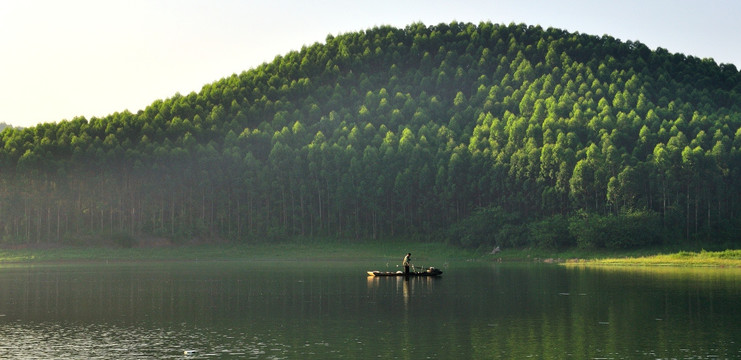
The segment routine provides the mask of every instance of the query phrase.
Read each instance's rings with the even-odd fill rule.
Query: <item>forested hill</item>
[[[523,25],[453,23],[432,26],[416,23],[402,29],[382,27],[327,38],[325,42],[279,56],[271,62],[207,85],[199,92],[156,101],[142,111],[116,113],[104,118],[80,118],[23,129],[4,129],[0,141],[0,233],[2,243],[67,243],[118,240],[124,245],[153,236],[182,241],[272,241],[294,236],[348,239],[409,238],[439,239],[467,246],[627,247],[698,240],[738,244],[741,214],[741,77],[735,66],[649,48],[642,43]]]

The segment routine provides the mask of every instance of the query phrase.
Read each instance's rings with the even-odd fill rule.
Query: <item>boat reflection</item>
[[[433,293],[435,285],[442,278],[426,276],[412,276],[408,277],[400,276],[395,277],[371,276],[367,276],[367,288],[372,297],[386,298],[394,294],[399,295],[404,299],[405,306],[408,305],[410,299],[416,296],[425,297]]]

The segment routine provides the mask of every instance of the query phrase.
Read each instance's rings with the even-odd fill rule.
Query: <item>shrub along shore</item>
[[[294,240],[275,244],[266,244],[174,245],[124,248],[112,246],[104,247],[55,247],[43,246],[14,249],[0,249],[0,263],[28,263],[132,261],[369,261],[400,262],[405,253],[412,252],[417,260],[432,261],[466,261],[537,262],[593,265],[630,266],[684,266],[741,267],[741,250],[706,251],[702,250],[696,252],[665,248],[613,251],[586,250],[577,248],[559,251],[535,248],[505,249],[494,254],[487,250],[470,250],[442,243],[405,241],[363,242],[324,240]]]

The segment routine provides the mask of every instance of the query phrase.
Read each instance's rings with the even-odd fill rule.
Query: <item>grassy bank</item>
[[[649,266],[722,267],[741,267],[741,250],[730,250],[708,251],[704,250],[688,251],[673,247],[660,247],[656,248],[644,248],[629,250],[588,250],[575,248],[561,251],[556,251],[534,248],[516,249],[501,252],[495,255],[484,256],[503,261],[526,261],[564,263],[575,263],[591,265]]]
[[[650,256],[613,258],[595,259],[589,260],[587,264],[606,265],[639,266],[689,266],[696,267],[700,266],[713,267],[741,267],[741,250],[707,251],[703,251],[697,252],[682,251],[670,254],[661,254]]]

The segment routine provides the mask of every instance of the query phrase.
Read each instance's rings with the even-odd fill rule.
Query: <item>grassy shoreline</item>
[[[694,252],[669,249],[643,249],[631,251],[592,251],[573,249],[558,252],[541,249],[510,249],[494,254],[484,251],[467,250],[439,243],[404,242],[400,241],[382,242],[292,241],[273,244],[224,244],[121,248],[117,247],[43,247],[19,249],[0,249],[0,264],[25,263],[136,261],[213,261],[224,260],[247,261],[360,260],[392,262],[400,261],[406,252],[413,252],[415,260],[427,263],[442,261],[478,261],[533,262],[610,266],[674,266],[697,267],[741,267],[741,250],[705,251]]]
[[[709,251],[703,250],[699,252],[682,251],[669,254],[660,254],[651,256],[633,257],[595,259],[586,262],[587,264],[602,265],[625,266],[674,266],[697,267],[741,267],[741,250]]]
[[[671,248],[658,248],[654,249],[645,249],[614,251],[592,251],[575,249],[559,252],[554,252],[541,249],[524,249],[505,252],[493,256],[501,257],[502,261],[537,261],[549,263],[609,266],[658,266],[691,267],[741,267],[741,250],[732,250],[708,251],[704,250],[696,251],[679,250]]]

